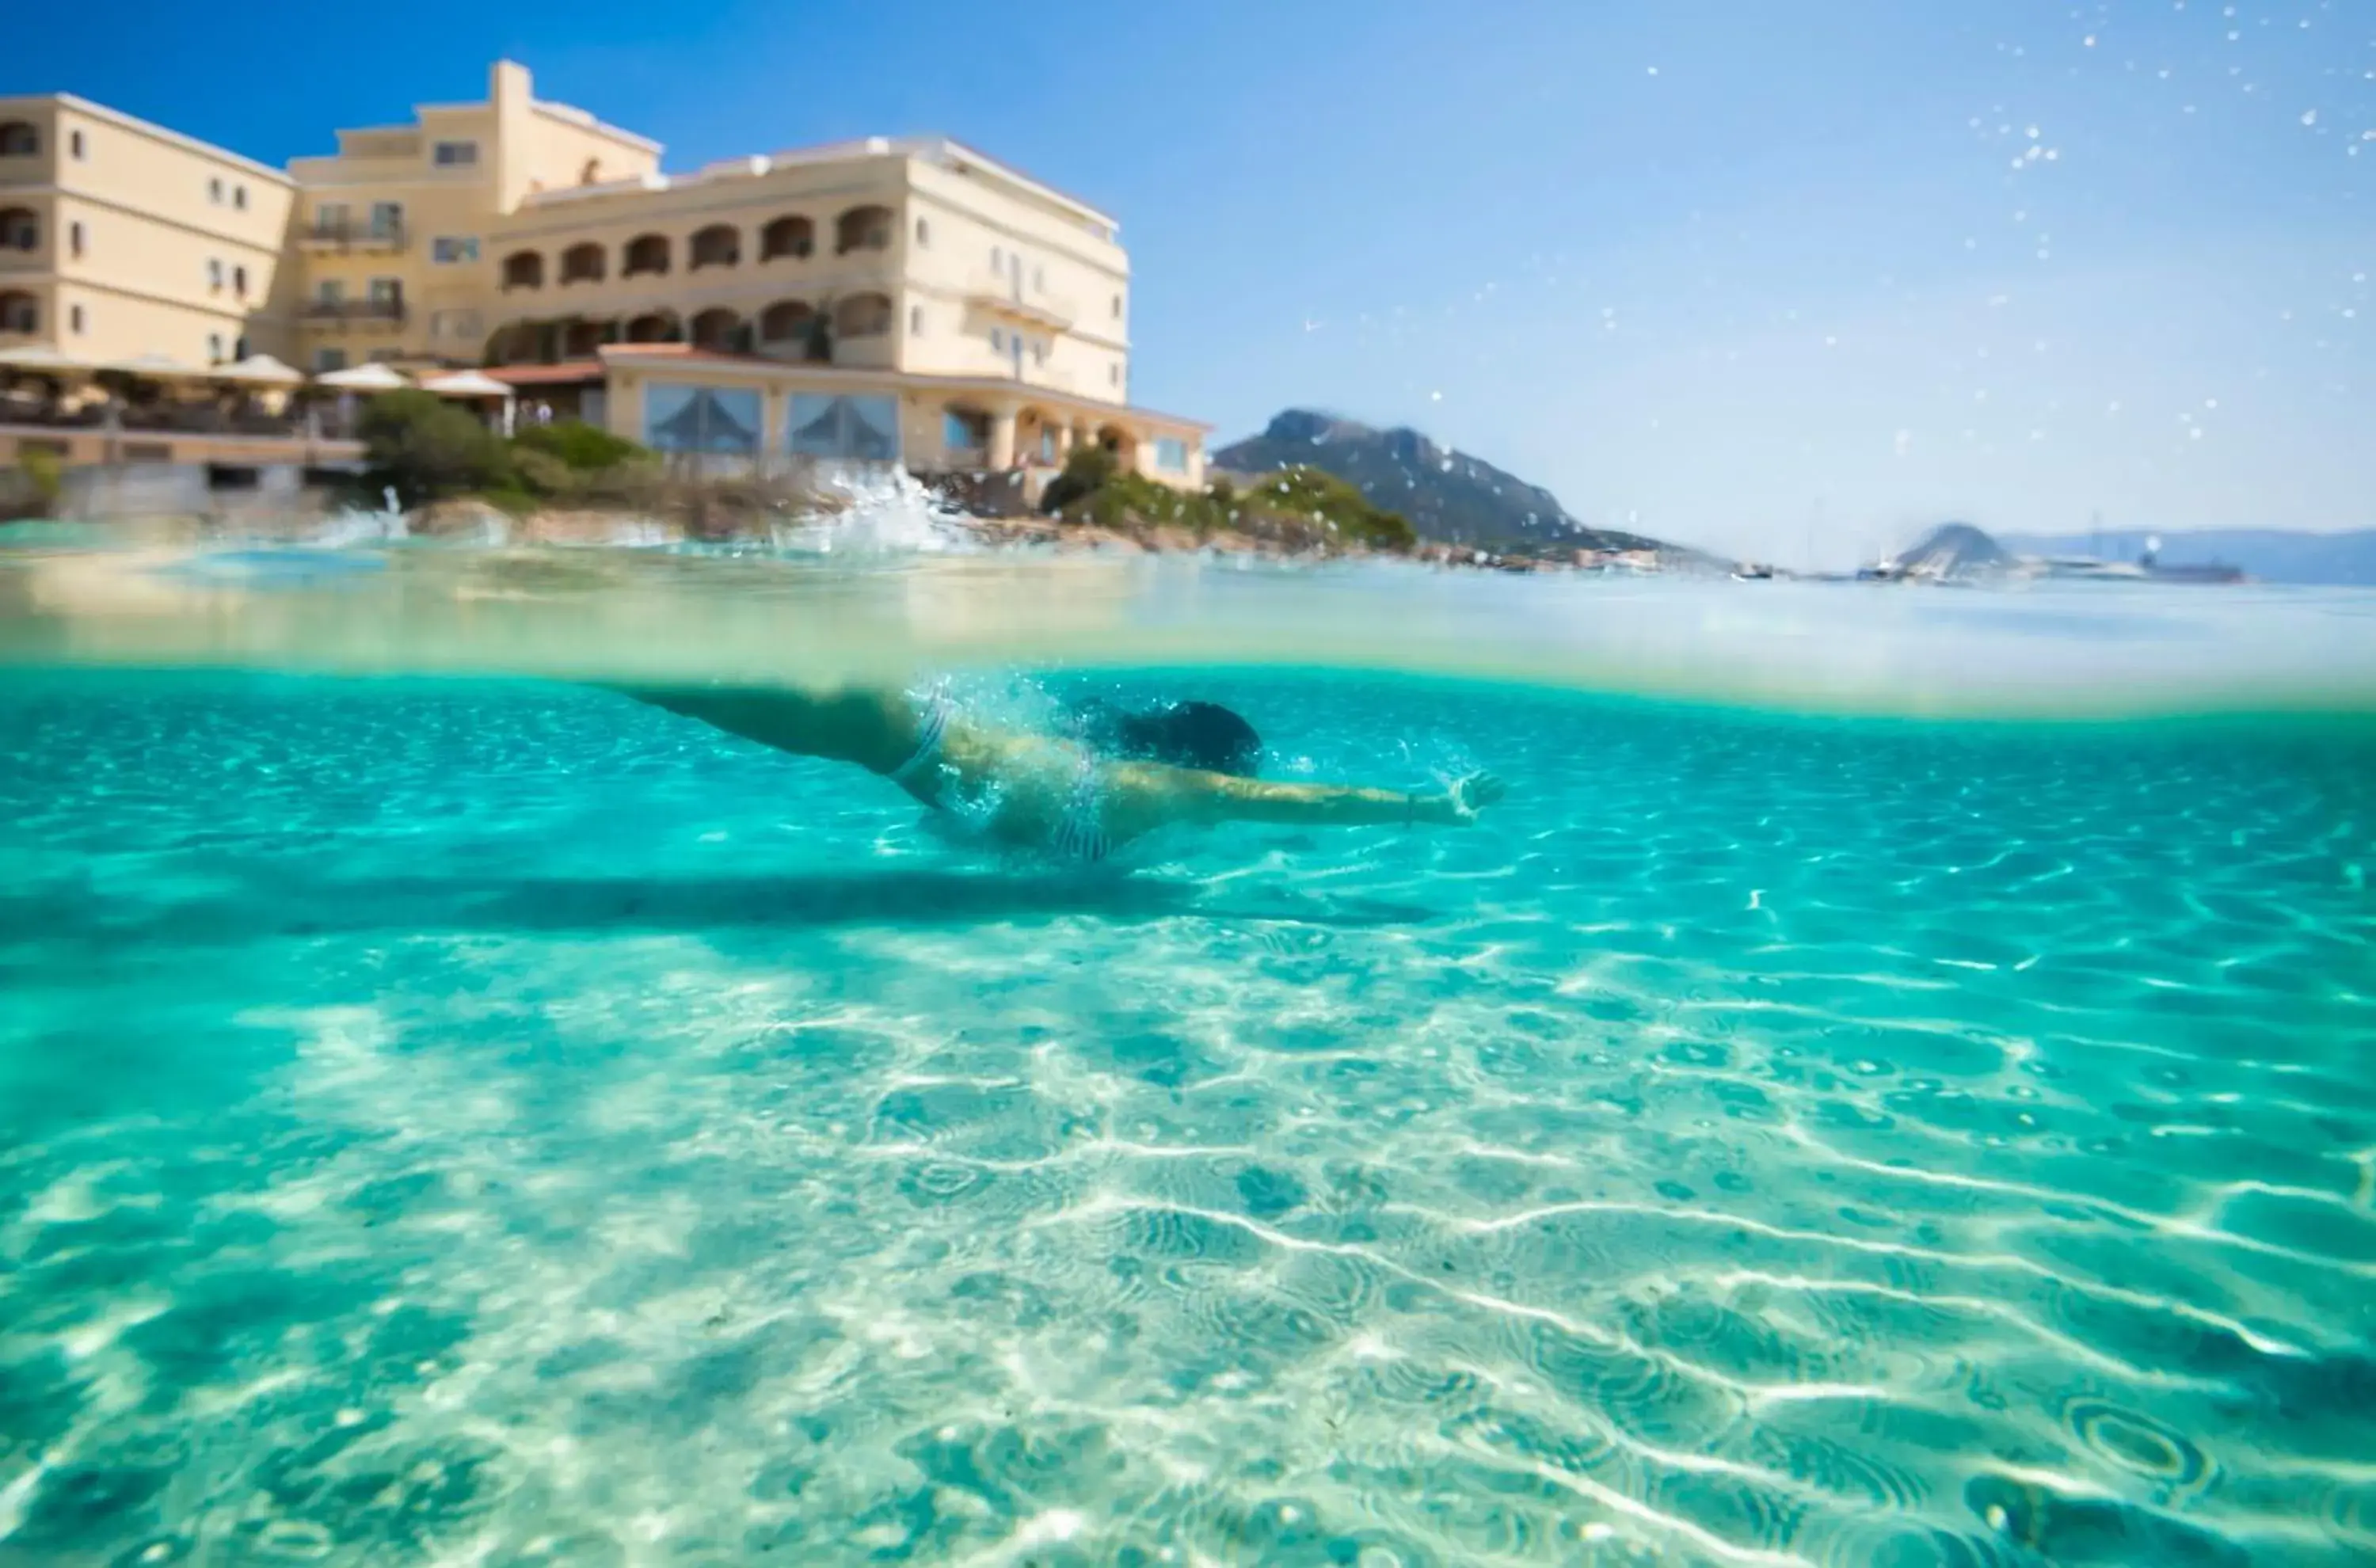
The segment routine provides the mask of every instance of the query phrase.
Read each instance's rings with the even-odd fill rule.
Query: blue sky
[[[494,55],[529,63],[541,90],[667,142],[671,167],[849,135],[944,130],[1118,213],[1135,266],[1135,396],[1241,434],[1289,403],[1409,424],[1551,487],[1578,516],[1795,563],[1870,555],[1944,515],[2010,529],[2261,525],[2326,529],[2376,524],[2376,7],[2362,0],[2033,4],[2026,0],[1591,0],[998,6],[880,4],[464,6],[220,11],[143,0],[136,8],[37,6],[14,20],[0,90],[70,89],[272,161],[330,148],[334,126],[401,118],[413,101],[477,98]]]

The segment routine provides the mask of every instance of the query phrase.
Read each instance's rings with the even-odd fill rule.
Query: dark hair
[[[1246,777],[1256,774],[1262,744],[1260,736],[1244,718],[1221,705],[1199,701],[1177,702],[1142,710],[1122,710],[1093,699],[1076,710],[1084,739],[1095,749],[1117,756]]]

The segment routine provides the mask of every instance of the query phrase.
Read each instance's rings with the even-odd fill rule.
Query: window
[[[40,133],[32,124],[20,121],[13,121],[0,126],[0,156],[14,157],[37,155],[41,148]]]
[[[1004,264],[1004,253],[1001,247],[993,245],[991,251],[991,267],[993,272],[1002,270]]]
[[[224,197],[224,190],[223,182],[219,178],[213,178],[208,180],[208,192],[209,202],[220,205]]]
[[[9,247],[31,252],[39,246],[39,221],[31,210],[24,208],[11,208],[0,212],[0,248]]]
[[[1045,291],[1045,283],[1044,267],[1036,265],[1032,271],[1032,287],[1037,291]]]
[[[235,293],[244,298],[248,291],[248,281],[246,270],[244,266],[234,267],[232,273],[232,281]]]
[[[324,304],[337,304],[344,300],[344,284],[341,279],[324,279],[317,283],[316,299]]]
[[[77,220],[69,224],[69,243],[70,254],[75,257],[79,258],[84,255],[85,245],[85,230],[82,221]]]
[[[211,364],[222,362],[222,339],[220,333],[208,333],[206,339],[206,345],[208,362]]]
[[[236,339],[233,350],[234,360],[244,361],[249,358],[251,353],[249,339],[243,334]]]
[[[440,167],[463,167],[475,166],[478,161],[478,144],[473,141],[438,141],[433,145],[433,162]]]
[[[1123,313],[1123,296],[1118,293],[1111,297],[1111,315],[1114,319],[1120,319]]]
[[[233,186],[232,204],[236,209],[244,210],[247,206],[247,188],[244,185]]]
[[[919,247],[928,247],[930,243],[930,232],[928,220],[921,215],[916,220],[915,228],[916,241]]]
[[[78,336],[84,332],[86,320],[84,307],[78,303],[69,306],[69,324],[71,332]]]
[[[432,241],[432,262],[444,265],[476,262],[479,257],[479,240],[474,236],[438,236]]]
[[[1044,465],[1054,465],[1058,456],[1058,435],[1054,426],[1044,425],[1040,429],[1038,447],[1040,463]]]
[[[348,227],[349,208],[344,203],[321,203],[315,209],[314,232],[318,235],[332,237],[343,235]]]
[[[1122,380],[1121,365],[1117,362],[1110,364],[1109,369],[1110,385],[1120,387]]]
[[[944,445],[951,454],[980,454],[985,452],[989,444],[989,415],[973,410],[949,408],[944,413]]]
[[[207,263],[207,275],[209,291],[220,291],[224,282],[224,266],[219,258],[209,258]]]
[[[644,444],[657,451],[681,451],[751,457],[759,452],[764,426],[763,395],[758,388],[652,382],[646,386]]]
[[[77,129],[70,132],[69,142],[69,149],[71,158],[76,160],[82,160],[86,154],[86,145],[83,132]]]
[[[314,368],[317,374],[334,372],[346,368],[348,361],[345,349],[337,347],[322,347],[315,349],[314,356]]]
[[[911,338],[922,336],[924,316],[921,305],[913,305],[910,311],[909,332]]]
[[[401,280],[393,278],[376,277],[370,279],[368,285],[368,297],[375,305],[390,305],[401,297]]]
[[[477,339],[481,334],[481,319],[479,311],[469,309],[450,309],[431,313],[430,330],[434,337],[459,339]]]
[[[880,462],[894,461],[899,457],[899,401],[893,396],[853,397],[795,393],[790,398],[787,446],[793,455]]]
[[[994,327],[991,329],[990,339],[993,351],[1004,352],[1005,345],[1005,335],[1002,328]]]
[[[1155,461],[1158,468],[1167,471],[1185,473],[1189,465],[1186,442],[1175,437],[1158,437],[1155,443]]]
[[[37,332],[39,326],[38,303],[31,294],[18,293],[0,293],[0,331],[29,333]]]
[[[401,232],[403,208],[400,203],[389,201],[378,201],[372,205],[370,215],[370,232],[373,236],[380,238],[392,238]]]

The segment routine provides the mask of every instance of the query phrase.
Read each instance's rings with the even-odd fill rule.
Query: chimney
[[[507,214],[516,210],[531,187],[533,166],[533,91],[531,73],[523,65],[500,59],[490,68],[489,101],[493,128],[493,168],[496,212]]]

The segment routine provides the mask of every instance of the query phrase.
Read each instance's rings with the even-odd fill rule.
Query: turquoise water
[[[2376,725],[2349,712],[2087,723],[1847,717],[1351,671],[1221,670],[1051,677],[1049,684],[1225,700],[1264,731],[1271,773],[1408,785],[1483,764],[1513,790],[1476,828],[1431,833],[1234,828],[1154,843],[1129,866],[1088,874],[950,842],[879,780],[764,752],[603,694],[556,683],[59,669],[79,645],[29,596],[16,632],[60,655],[0,676],[0,1563],[2348,1563],[2376,1553]],[[2005,664],[2133,641],[2059,600],[2057,643],[2002,632]],[[1954,616],[2030,613],[1957,599]]]

